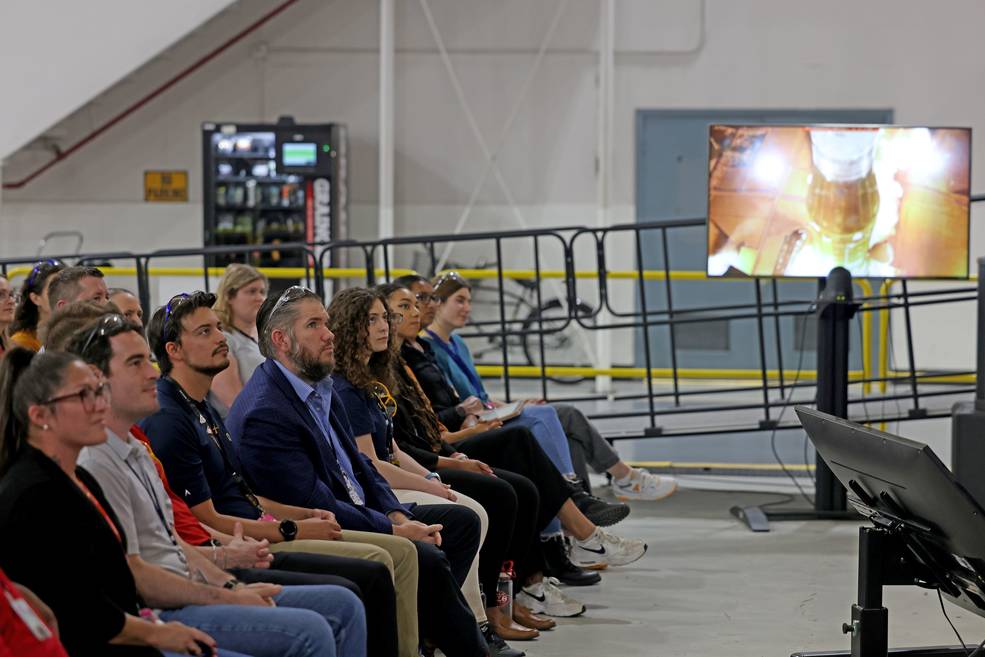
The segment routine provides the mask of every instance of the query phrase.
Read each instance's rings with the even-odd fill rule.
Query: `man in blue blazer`
[[[400,504],[385,480],[356,446],[344,407],[333,395],[330,374],[334,365],[333,340],[324,303],[313,291],[296,286],[266,301],[257,316],[260,348],[267,359],[256,371],[234,402],[227,422],[245,474],[259,494],[289,504],[332,511],[342,528],[405,536],[416,544],[420,567],[418,599],[420,633],[450,657],[479,657],[489,653],[460,589],[479,545],[479,519],[473,511],[458,505],[419,505],[411,509]]]

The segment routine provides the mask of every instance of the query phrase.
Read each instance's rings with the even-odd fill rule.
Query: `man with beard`
[[[345,409],[333,391],[330,374],[334,365],[333,335],[328,326],[328,313],[318,295],[297,285],[266,301],[257,316],[260,349],[267,360],[257,368],[231,408],[229,423],[247,477],[257,485],[257,492],[300,506],[315,506],[332,511],[343,527],[406,537],[415,542],[420,566],[419,599],[420,633],[450,657],[478,657],[489,653],[460,589],[479,544],[479,519],[471,509],[454,505],[418,505],[411,509],[400,504],[383,478],[357,448]]]
[[[148,337],[163,376],[157,382],[158,411],[138,423],[142,431],[147,435],[173,489],[202,524],[226,534],[233,534],[238,521],[245,535],[257,540],[269,540],[271,553],[294,552],[367,559],[384,563],[393,575],[397,609],[397,647],[400,657],[417,656],[417,596],[418,574],[417,554],[413,544],[403,539],[366,532],[342,532],[332,513],[310,505],[294,506],[256,495],[247,481],[223,422],[206,399],[213,377],[228,366],[228,346],[214,310],[215,295],[197,292],[174,297],[166,306],[157,310],[148,327]],[[343,569],[335,574],[345,577],[348,573]]]

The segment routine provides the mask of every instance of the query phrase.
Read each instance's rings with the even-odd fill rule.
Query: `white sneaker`
[[[647,545],[643,540],[622,538],[606,532],[600,528],[596,528],[595,532],[585,540],[573,540],[570,558],[576,565],[583,568],[596,566],[603,564],[614,566],[626,565],[636,561],[644,555],[647,549]]]
[[[578,616],[584,613],[586,608],[583,603],[565,595],[558,587],[560,583],[556,578],[546,577],[541,581],[532,585],[523,587],[516,597],[516,601],[527,607],[532,613],[558,617],[571,617]]]
[[[612,485],[615,496],[621,500],[644,500],[651,501],[660,500],[670,496],[678,489],[678,483],[673,477],[655,475],[642,468],[633,468],[628,481],[621,482],[613,479]]]

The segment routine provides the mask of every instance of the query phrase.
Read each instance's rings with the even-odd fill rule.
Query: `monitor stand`
[[[848,415],[848,393],[849,341],[851,320],[861,306],[853,300],[851,275],[846,269],[838,267],[832,270],[823,282],[823,288],[815,304],[817,324],[817,410],[846,419]],[[859,520],[858,514],[848,508],[845,489],[838,481],[820,455],[816,455],[814,508],[767,511],[764,507],[754,506],[732,506],[729,512],[754,532],[769,532],[769,521],[834,520]]]
[[[926,567],[912,567],[914,551],[920,552],[919,542],[908,541],[904,532],[900,533],[898,524],[893,530],[888,522],[885,527],[861,527],[859,537],[858,599],[852,607],[850,623],[843,623],[842,632],[851,636],[851,651],[805,652],[793,653],[792,657],[955,657],[968,657],[962,646],[949,646],[888,649],[888,611],[883,605],[881,587],[895,585],[915,585],[933,589],[937,588],[933,583],[941,574],[933,570],[932,564]],[[923,560],[925,564],[931,564],[931,560]]]

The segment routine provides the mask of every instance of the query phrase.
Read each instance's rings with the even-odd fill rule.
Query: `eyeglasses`
[[[394,326],[399,326],[404,321],[404,315],[400,313],[390,313],[386,313],[381,316],[377,315],[371,316],[367,323],[371,326],[375,325],[380,319]]]
[[[105,315],[100,318],[96,324],[90,331],[84,344],[78,354],[84,357],[96,336],[103,337],[111,337],[121,332],[127,328],[127,320],[122,316],[116,313]]]
[[[63,266],[63,263],[57,259],[46,259],[36,263],[26,280],[26,286],[29,290],[33,286],[38,276],[45,267],[56,267]]]
[[[426,304],[433,302],[440,302],[438,295],[421,292],[415,294],[415,298],[421,303]]]
[[[462,275],[455,271],[449,271],[442,274],[434,281],[433,286],[436,290],[444,283],[448,281],[453,281],[467,287],[470,287],[468,283]]]
[[[181,293],[171,298],[165,308],[163,323],[166,325],[172,315],[183,302],[190,298],[189,293]]]
[[[0,290],[0,302],[15,298],[15,295],[12,291],[8,290]]]
[[[381,410],[391,418],[395,416],[397,412],[397,402],[390,392],[387,386],[381,382],[377,381],[372,381],[372,392]]]
[[[96,409],[97,401],[101,400],[108,404],[111,391],[110,384],[106,382],[102,382],[94,388],[87,386],[76,392],[55,397],[49,399],[42,404],[47,405],[53,404],[78,398],[86,412],[92,412]]]
[[[314,292],[305,286],[296,285],[288,288],[280,295],[270,312],[268,317],[272,317],[282,306],[308,296],[318,297]]]

